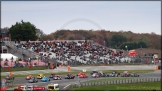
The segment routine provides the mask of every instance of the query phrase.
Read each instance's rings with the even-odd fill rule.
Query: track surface
[[[29,83],[27,82],[29,81],[24,78],[15,78],[14,84],[20,84],[31,85],[31,84],[39,86],[46,86],[50,83],[55,83],[59,84],[61,89],[66,86],[70,84],[78,84],[78,78],[76,75],[75,79],[64,79],[65,75],[61,75],[62,79],[63,80],[55,80],[51,79],[51,81],[47,82],[42,82],[39,80],[38,79],[38,83]],[[140,76],[140,78],[145,77],[161,77],[161,71],[156,71],[158,72],[143,73],[138,73]],[[106,77],[108,78],[103,77],[99,78],[93,78],[89,75],[91,74],[88,74],[88,78],[79,78],[80,82],[92,80],[105,78],[106,79],[110,79],[113,77]],[[116,78],[122,78],[120,76]]]

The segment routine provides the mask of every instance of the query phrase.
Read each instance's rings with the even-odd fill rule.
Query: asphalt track
[[[39,80],[38,79],[38,83],[29,83],[27,82],[29,81],[24,78],[15,78],[14,84],[21,84],[30,85],[45,86],[45,87],[50,83],[55,83],[59,84],[59,85],[61,89],[66,86],[70,84],[78,84],[78,77],[76,75],[75,79],[64,79],[65,75],[61,75],[62,79],[63,80],[55,80],[51,79],[51,81],[46,82],[42,82]],[[138,73],[140,77],[140,78],[147,77],[161,77],[161,71],[155,71],[157,72],[142,73]],[[106,79],[110,79],[113,77],[106,77],[108,78],[103,77],[99,78],[92,78],[89,73],[88,75],[87,73],[88,77],[89,78],[79,78],[80,79],[80,83],[81,82],[92,80],[105,78]],[[121,78],[119,77],[121,76],[117,77],[117,78]]]

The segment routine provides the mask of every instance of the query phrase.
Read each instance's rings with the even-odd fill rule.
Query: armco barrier
[[[106,81],[102,81],[88,82],[81,82],[81,87],[91,86],[105,85],[108,85],[113,84],[111,85],[116,84],[126,84],[137,83],[150,82],[161,82],[161,80],[162,82],[161,77],[152,77],[148,78],[138,78],[130,79],[118,80]],[[80,87],[78,84],[73,84],[73,87]]]
[[[66,86],[61,90],[66,91],[67,91],[71,89],[72,88],[72,84],[70,84]]]

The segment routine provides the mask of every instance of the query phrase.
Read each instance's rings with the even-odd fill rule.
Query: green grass
[[[132,72],[143,73],[152,72],[155,70],[130,70],[127,72]],[[61,75],[65,75],[69,73],[72,74],[78,74],[79,71],[75,71],[71,72],[59,72],[54,74]],[[13,74],[14,77],[25,77],[28,75],[19,75]],[[104,70],[102,72],[106,73],[110,73],[115,70]],[[121,73],[126,70],[118,70],[116,71]],[[45,76],[48,76],[52,73],[44,73]],[[83,72],[86,74],[90,74],[91,71],[86,71],[88,72]],[[37,76],[39,74],[30,74],[33,76]],[[1,78],[7,77],[5,76],[1,76]]]
[[[11,72],[18,71],[26,71],[30,70],[28,71],[33,70],[44,70],[48,68],[44,66],[40,66],[42,67],[35,67],[29,68],[31,67],[19,68],[10,68],[10,70],[7,69],[9,68],[1,68],[1,72],[8,72],[13,71]]]
[[[86,90],[156,90],[154,89],[159,90],[161,89],[161,82],[146,82],[148,83],[144,83],[132,84],[123,84],[113,85],[109,85],[95,86],[91,86],[78,88],[74,88],[75,91],[78,90],[83,90],[81,91]]]

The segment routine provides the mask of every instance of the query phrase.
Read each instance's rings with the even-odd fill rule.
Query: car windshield
[[[54,86],[48,86],[48,89],[54,89]]]

